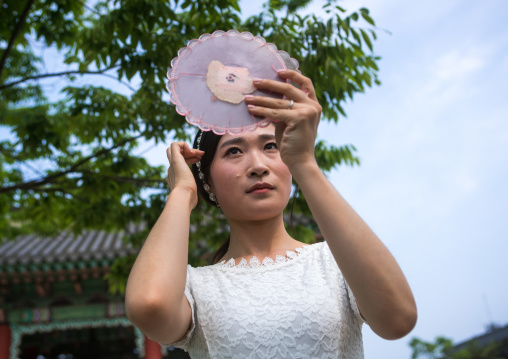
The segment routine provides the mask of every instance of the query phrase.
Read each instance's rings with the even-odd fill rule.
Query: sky
[[[342,167],[332,172],[329,177],[335,186],[381,238],[397,259],[414,291],[419,313],[417,325],[411,334],[401,340],[387,341],[377,337],[368,327],[364,328],[365,358],[385,359],[410,358],[409,340],[414,336],[430,341],[440,334],[458,343],[485,332],[486,325],[492,322],[503,325],[508,324],[508,188],[508,5],[506,1],[438,1],[412,2],[397,0],[357,1],[349,0],[338,3],[349,10],[367,7],[379,28],[387,31],[378,31],[379,39],[375,43],[375,53],[382,57],[379,75],[383,85],[366,91],[344,106],[349,118],[340,120],[338,125],[321,123],[319,137],[337,145],[352,143],[358,148],[362,166],[354,168]],[[306,12],[319,12],[317,1]]]
[[[470,0],[426,1],[378,0],[346,0],[337,3],[349,10],[368,7],[379,28],[378,39],[374,45],[375,54],[381,56],[379,77],[383,84],[357,96],[344,107],[349,117],[340,120],[338,125],[321,122],[318,137],[334,145],[355,144],[362,164],[356,168],[342,167],[330,173],[329,178],[339,191],[375,231],[394,255],[406,275],[415,295],[419,313],[417,325],[411,334],[397,341],[387,341],[379,338],[365,325],[364,332],[366,358],[385,359],[410,358],[409,340],[414,336],[429,341],[442,334],[458,343],[485,332],[486,325],[493,322],[502,325],[508,324],[508,188],[508,21],[508,4],[505,0],[475,1]],[[150,143],[140,149],[152,164],[167,164],[165,149],[171,143],[169,138],[167,143],[154,147]],[[241,0],[244,17],[259,12],[261,1]],[[321,14],[321,1],[316,1],[303,12]],[[60,82],[52,82],[57,90]],[[48,61],[48,71],[54,70]]]

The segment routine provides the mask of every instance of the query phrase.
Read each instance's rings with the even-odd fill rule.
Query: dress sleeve
[[[192,266],[188,265],[187,272],[186,284],[184,293],[190,305],[192,314],[191,315],[191,323],[189,328],[185,335],[179,340],[173,343],[169,344],[165,346],[172,346],[183,349],[187,351],[187,347],[192,337],[195,330],[196,323],[195,314],[195,302],[192,294],[191,287],[191,270]]]
[[[353,312],[355,316],[359,321],[361,323],[363,323],[368,324],[361,314],[357,304],[356,299],[352,291],[344,277],[342,275],[342,280],[344,281],[345,287],[348,294],[349,303]]]
[[[344,288],[346,293],[350,309],[351,309],[355,317],[361,324],[365,323],[367,324],[365,320],[362,316],[360,312],[357,304],[356,299],[353,293],[336,262],[330,249],[327,242],[325,240],[324,247],[324,251],[327,261],[329,261],[329,265],[337,269],[340,283],[338,284],[343,288]]]

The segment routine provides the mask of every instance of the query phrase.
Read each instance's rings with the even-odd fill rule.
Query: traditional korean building
[[[77,236],[65,232],[54,238],[43,238],[33,235],[24,236],[12,241],[0,243],[0,359],[89,359],[119,359],[136,358],[159,359],[163,356],[160,346],[147,338],[126,319],[123,296],[109,293],[107,281],[103,278],[116,258],[133,253],[134,249],[122,241],[123,233],[88,232]],[[167,353],[165,357],[179,357]]]
[[[480,348],[484,348],[495,343],[496,347],[496,351],[495,355],[496,359],[508,359],[508,325],[503,326],[491,326],[486,333],[477,336],[458,344],[454,346],[454,351],[459,352],[460,350],[467,349],[473,347]]]

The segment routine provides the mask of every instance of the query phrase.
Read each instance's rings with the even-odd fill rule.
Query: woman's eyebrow
[[[264,141],[262,142],[269,140],[275,140],[275,135],[269,134],[262,134],[260,135],[259,136],[259,140]]]
[[[235,137],[231,139],[224,142],[220,147],[221,149],[228,146],[232,145],[236,145],[245,143],[246,141],[244,137],[238,136],[240,137]],[[257,137],[259,142],[263,142],[269,140],[275,140],[275,135],[269,134],[261,134]]]
[[[245,143],[245,139],[242,137],[235,137],[231,139],[224,142],[220,147],[221,148],[223,148],[230,145],[239,144]]]

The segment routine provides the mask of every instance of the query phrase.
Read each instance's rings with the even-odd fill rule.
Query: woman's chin
[[[227,219],[231,221],[264,221],[273,219],[282,216],[284,208],[275,207],[266,205],[259,204],[257,205],[249,206],[240,210],[239,210],[238,206],[233,206],[231,212],[223,208],[224,213]]]

